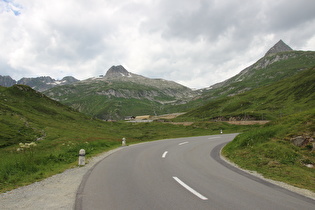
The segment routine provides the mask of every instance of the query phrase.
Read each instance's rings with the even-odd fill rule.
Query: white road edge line
[[[168,152],[169,151],[165,151],[162,156],[162,158],[165,158]]]
[[[190,142],[184,142],[177,144],[180,145],[180,146],[186,144]]]
[[[217,139],[222,137],[209,137],[211,138],[207,138],[210,139]]]
[[[203,200],[208,200],[208,198],[207,198],[196,191],[190,187],[182,181],[177,177],[173,177],[174,180],[176,181],[185,188],[196,196]]]

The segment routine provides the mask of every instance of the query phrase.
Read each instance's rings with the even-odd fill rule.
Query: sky
[[[174,81],[191,88],[204,88],[225,80],[235,75],[259,59],[276,43],[281,39],[294,50],[315,50],[315,0],[309,0],[130,0],[56,0],[52,1],[34,0],[0,0],[0,76],[10,75],[15,81],[25,77],[50,76],[55,79],[61,79],[65,76],[72,76],[81,80],[105,74],[112,65],[122,65],[130,72],[151,78],[160,78]]]

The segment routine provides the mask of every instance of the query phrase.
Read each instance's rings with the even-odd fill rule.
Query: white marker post
[[[223,132],[221,128],[220,133],[221,135]]]
[[[126,146],[126,139],[124,137],[122,140],[122,146]]]
[[[84,149],[80,149],[79,154],[79,158],[78,165],[81,166],[85,165],[85,150]]]

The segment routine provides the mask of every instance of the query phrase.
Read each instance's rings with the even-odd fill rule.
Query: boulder
[[[307,145],[309,143],[309,139],[306,138],[302,136],[298,136],[291,138],[290,142],[291,141],[295,146],[301,147]]]

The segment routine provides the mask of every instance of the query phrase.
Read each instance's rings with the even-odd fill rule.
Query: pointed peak
[[[265,56],[268,55],[276,53],[289,51],[293,51],[293,49],[286,44],[280,39],[273,47],[269,49],[265,55]]]
[[[122,77],[120,76],[126,77],[130,77],[131,75],[131,73],[126,70],[122,65],[117,65],[119,66],[112,66],[107,72],[105,76],[105,77],[109,78],[110,77]]]

